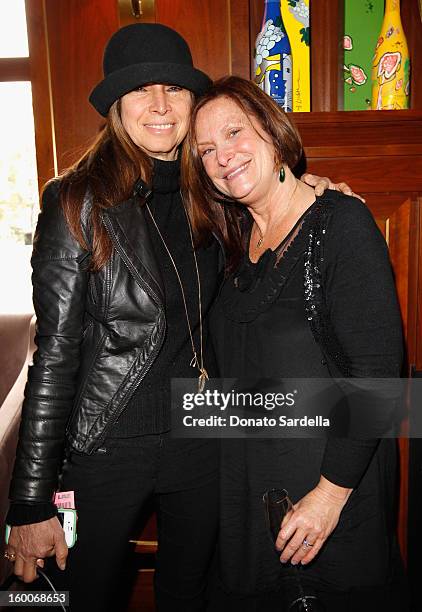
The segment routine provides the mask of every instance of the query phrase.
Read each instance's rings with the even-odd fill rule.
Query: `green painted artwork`
[[[371,103],[372,87],[371,78],[372,62],[378,37],[383,19],[384,11],[384,0],[345,0],[344,59],[344,110],[360,110],[371,109]]]

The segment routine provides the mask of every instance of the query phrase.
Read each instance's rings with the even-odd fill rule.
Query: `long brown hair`
[[[208,241],[211,232],[217,235],[225,246],[228,272],[235,268],[245,249],[242,237],[242,229],[245,217],[244,208],[218,191],[206,173],[198,151],[195,130],[197,115],[200,109],[211,101],[221,97],[226,97],[237,104],[246,116],[255,118],[274,146],[275,160],[275,167],[280,169],[283,162],[292,169],[296,166],[302,154],[301,138],[297,130],[280,107],[254,83],[240,77],[228,76],[217,80],[194,107],[189,132],[183,146],[182,159],[182,181],[184,198],[190,215],[192,226],[197,244],[202,244]]]
[[[63,208],[66,220],[73,235],[83,248],[92,251],[91,270],[98,270],[108,261],[112,252],[111,241],[101,221],[101,211],[127,199],[131,196],[135,182],[140,176],[145,182],[150,182],[152,173],[152,162],[148,155],[135,145],[124,128],[120,116],[120,102],[118,99],[110,109],[104,126],[95,141],[78,161],[60,176],[60,202]],[[90,244],[88,245],[81,226],[81,211],[88,189],[92,202],[92,210],[90,220]]]

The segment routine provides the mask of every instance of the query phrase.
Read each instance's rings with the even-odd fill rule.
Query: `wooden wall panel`
[[[0,58],[0,75],[1,81],[26,81],[30,80],[30,69],[29,62],[27,57],[23,57],[21,58]]]
[[[156,0],[151,5],[146,16],[138,19],[130,15],[129,4],[128,0],[119,0],[122,7],[122,12],[119,17],[120,24],[125,25],[129,23],[152,22],[162,23],[179,31],[190,45],[195,65],[215,79],[230,74],[235,74],[249,79],[251,54],[249,37],[250,25],[250,13],[249,0],[218,0],[199,2],[195,0]]]
[[[309,159],[308,171],[324,176],[328,176],[335,182],[345,180],[353,186],[354,191],[361,193],[368,193],[379,190],[376,185],[383,184],[383,191],[411,191],[415,190],[422,191],[422,156],[416,159],[412,156],[392,156],[384,159],[373,156],[363,157],[349,157],[343,159],[343,163],[339,163],[339,158]]]
[[[409,289],[410,267],[415,263],[410,261],[411,245],[415,240],[414,230],[411,223],[413,205],[411,199],[400,193],[391,194],[385,193],[368,193],[367,198],[367,204],[383,233],[389,248],[390,255],[393,266],[406,337],[407,339],[409,306]]]
[[[30,59],[30,74],[32,89],[37,167],[39,193],[45,183],[57,173],[57,165],[54,128],[52,112],[52,94],[49,70],[49,58],[44,3],[37,0],[26,0],[26,14],[28,30],[28,39]]]
[[[418,5],[418,0],[402,0],[401,5],[401,11],[403,26],[408,43],[411,65],[411,109],[422,109],[422,80],[420,77],[422,69],[422,56],[421,52],[422,28],[422,17]]]
[[[230,72],[230,29],[228,0],[215,0],[211,3],[192,0],[177,1],[173,0],[156,0],[156,20],[177,30],[188,41],[191,48],[195,64],[210,75],[214,79]]]
[[[323,147],[327,146],[332,147],[337,146],[342,152],[347,154],[351,146],[372,146],[377,155],[384,155],[384,146],[393,144],[404,146],[411,144],[422,144],[422,111],[406,111],[354,111],[331,113],[292,113],[292,118],[299,128],[303,139],[307,146]],[[422,149],[418,149],[421,155]]]
[[[406,344],[408,347],[410,306],[415,307],[415,295],[410,293],[409,279],[412,275],[411,271],[417,263],[409,257],[416,238],[414,234],[411,222],[412,216],[412,201],[401,194],[369,194],[368,199],[368,205],[377,220],[382,215],[388,228],[387,239],[392,264],[394,272],[397,291],[402,317]],[[398,536],[403,559],[407,560],[408,529],[407,518],[409,509],[408,502],[408,474],[409,452],[409,441],[407,437],[399,438],[399,465],[400,483],[397,528]],[[408,430],[408,425],[406,421],[402,426],[403,430],[402,435],[406,434]]]
[[[350,182],[354,190],[361,193],[410,192],[422,192],[422,111],[395,111],[393,117],[390,111],[355,111],[357,112],[317,113],[295,113],[294,120],[300,131],[304,145],[309,171],[329,177],[336,181],[345,180]]]
[[[403,200],[403,195],[400,201],[397,205],[389,218],[390,222],[389,237],[389,249],[396,280],[396,285],[403,318],[405,337],[407,341],[408,333],[409,293],[409,277],[410,268],[413,263],[409,261],[410,249],[410,245],[414,240],[414,236],[411,235],[411,214],[412,204],[409,198]]]
[[[155,12],[157,21],[175,29],[187,40],[190,45],[195,65],[215,79],[225,75],[234,73],[247,77],[249,62],[249,8],[247,0],[214,0],[210,2],[198,2],[198,0],[156,0]]]
[[[422,254],[419,258],[418,279],[418,295],[417,314],[416,337],[416,359],[415,357],[416,370],[420,372],[422,371]],[[419,242],[422,243],[422,196],[421,193],[417,200],[419,207],[419,213],[420,213],[418,221]]]
[[[407,330],[407,347],[410,366],[418,370],[422,371],[422,362],[418,362],[417,350],[422,348],[422,322],[421,318],[422,310],[418,304],[418,300],[422,300],[422,275],[419,280],[419,276],[422,272],[422,234],[420,226],[422,222],[422,197],[418,197],[418,194],[414,193],[408,195],[411,200],[411,206],[410,231],[415,240],[410,244],[409,261],[413,263],[409,275],[409,302]]]
[[[250,12],[248,0],[230,0],[230,30],[229,34],[231,42],[231,69],[230,73],[245,78],[249,78],[250,74],[252,53],[250,43]]]
[[[118,28],[117,3],[112,0],[45,0],[50,57],[51,78],[53,97],[53,111],[59,172],[78,158],[101,125],[102,119],[88,103],[88,96],[93,87],[102,77],[102,58],[104,45],[111,35]]]
[[[342,107],[342,82],[340,78],[340,70],[343,66],[342,43],[344,28],[344,16],[343,9],[344,5],[342,1],[335,2],[331,0],[330,2],[311,2],[311,110],[316,111],[335,111]]]

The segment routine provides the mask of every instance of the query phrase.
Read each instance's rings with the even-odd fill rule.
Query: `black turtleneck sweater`
[[[161,351],[120,417],[110,430],[108,438],[125,438],[147,434],[160,433],[170,430],[171,378],[192,378],[198,376],[197,369],[190,366],[193,355],[181,290],[173,265],[148,211],[145,215],[156,258],[160,269],[165,296],[166,333]],[[198,283],[189,230],[180,192],[180,160],[168,162],[155,159],[152,187],[153,195],[149,207],[177,267],[185,295],[190,325],[192,330],[196,352],[200,358]],[[206,249],[200,249],[196,251],[200,277],[202,301],[203,329],[204,363],[210,376],[215,376],[217,372],[214,354],[208,338],[206,316],[216,292],[218,257],[218,250],[215,244]]]

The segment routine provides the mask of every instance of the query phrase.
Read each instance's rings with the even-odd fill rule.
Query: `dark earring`
[[[281,168],[279,174],[279,179],[282,184],[285,180],[285,171],[284,166],[281,166]]]

